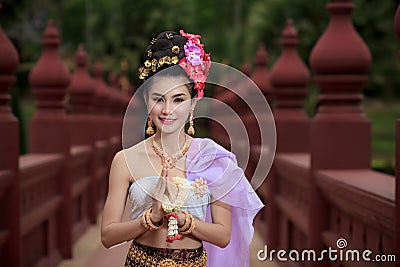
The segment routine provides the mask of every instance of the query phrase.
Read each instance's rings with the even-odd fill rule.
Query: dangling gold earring
[[[152,120],[150,119],[150,115],[148,118],[148,126],[146,130],[146,134],[148,135],[152,135],[154,134],[154,130],[152,126]]]
[[[192,136],[195,134],[194,123],[193,109],[190,114],[189,125],[190,125],[188,129],[188,132],[187,133]]]

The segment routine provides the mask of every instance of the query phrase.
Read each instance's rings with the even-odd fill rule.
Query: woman
[[[211,63],[209,55],[205,53],[198,35],[166,31],[153,40],[146,50],[139,78],[145,81],[144,96],[149,116],[146,131],[149,137],[136,145],[118,152],[113,160],[110,172],[109,190],[104,209],[101,229],[102,243],[108,248],[125,241],[133,240],[124,266],[249,266],[249,247],[253,234],[252,222],[256,214],[263,205],[238,166],[234,155],[209,139],[192,138],[184,132],[185,121],[190,116],[188,133],[194,135],[193,111],[197,102],[203,95],[204,86]],[[121,219],[128,193],[131,201],[131,220],[123,223]]]

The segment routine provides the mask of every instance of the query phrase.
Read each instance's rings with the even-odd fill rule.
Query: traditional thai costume
[[[254,231],[252,224],[255,216],[259,210],[264,206],[244,175],[243,170],[237,166],[236,156],[208,138],[193,138],[188,150],[186,160],[186,178],[190,183],[192,189],[185,203],[181,210],[189,212],[198,220],[212,222],[210,207],[211,198],[221,201],[231,206],[232,216],[232,226],[230,242],[227,247],[221,248],[203,241],[203,246],[196,249],[179,249],[157,248],[147,246],[133,242],[127,256],[126,266],[205,266],[205,261],[208,267],[226,266],[249,267],[249,247],[253,237]],[[152,204],[152,198],[150,193],[159,180],[157,175],[140,179],[131,185],[129,189],[129,194],[131,201],[131,220],[140,217]],[[199,190],[204,188],[204,183],[199,183],[199,177],[207,182],[207,190]]]

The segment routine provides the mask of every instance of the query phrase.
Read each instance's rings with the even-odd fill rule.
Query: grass
[[[374,169],[385,172],[390,174],[394,174],[395,158],[396,121],[400,116],[400,100],[385,101],[377,100],[366,100],[362,105],[366,114],[371,121],[372,131],[372,156],[373,160],[372,165]]]

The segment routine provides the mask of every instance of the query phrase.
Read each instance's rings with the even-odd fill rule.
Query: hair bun
[[[174,36],[178,35],[178,33],[174,31],[165,31],[161,33],[157,36],[157,39],[170,39]]]
[[[151,48],[152,51],[160,51],[170,49],[174,46],[172,45],[174,45],[172,41],[168,39],[158,39],[158,37],[154,44],[152,44],[150,48]]]

